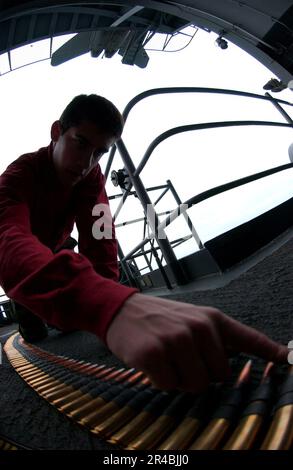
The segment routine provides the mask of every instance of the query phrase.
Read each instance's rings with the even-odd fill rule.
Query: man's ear
[[[61,124],[59,120],[58,120],[54,122],[51,127],[51,138],[53,142],[57,142],[61,134]]]

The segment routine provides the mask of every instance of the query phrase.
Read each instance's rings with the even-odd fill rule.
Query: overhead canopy
[[[286,84],[293,78],[293,0],[246,0],[242,1],[232,0],[194,0],[160,1],[144,0],[138,1],[103,1],[51,0],[15,0],[11,8],[11,0],[3,0],[0,5],[0,55],[19,47],[43,39],[71,33],[79,33],[111,28],[119,25],[128,28],[147,28],[152,31],[172,34],[190,24],[216,33],[239,46],[265,65]]]

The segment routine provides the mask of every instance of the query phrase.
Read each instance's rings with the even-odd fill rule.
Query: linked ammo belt
[[[249,388],[247,379],[250,365],[246,364],[237,383],[229,388],[219,384],[211,385],[205,393],[198,395],[182,392],[163,392],[153,387],[149,379],[140,371],[128,368],[110,367],[103,364],[95,364],[55,355],[23,341],[18,333],[8,339],[5,346],[5,351],[10,362],[22,379],[43,398],[69,418],[95,435],[122,449],[134,450],[231,449],[293,449],[293,367],[289,368],[281,382],[276,384],[270,375],[253,390]]]

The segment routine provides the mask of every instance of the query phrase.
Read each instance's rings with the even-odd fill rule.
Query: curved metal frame
[[[135,96],[126,106],[122,114],[125,122],[127,119],[130,112],[134,107],[137,104],[144,99],[153,96],[161,94],[190,93],[197,93],[220,94],[244,97],[256,99],[260,99],[266,101],[271,102],[274,106],[276,102],[279,105],[278,109],[280,112],[282,108],[280,106],[282,104],[290,106],[293,106],[293,104],[285,100],[276,99],[267,94],[266,96],[253,93],[234,90],[216,88],[198,87],[162,87],[158,88],[147,90]],[[113,146],[110,152],[107,164],[105,171],[105,178],[107,179],[110,171],[116,150],[116,146]]]
[[[292,55],[291,40],[292,30],[290,18],[292,14],[292,6],[288,0],[280,0],[277,4],[271,0],[266,2],[261,8],[251,6],[251,2],[231,0],[230,2],[224,1],[215,2],[211,0],[195,5],[194,0],[178,0],[174,2],[160,0],[140,0],[139,7],[157,14],[170,15],[188,24],[192,24],[208,32],[213,32],[233,43],[251,55],[273,72],[285,83],[292,79]],[[9,5],[9,1],[4,1],[0,8],[0,20],[7,23],[1,26],[9,40],[8,47],[2,47],[3,52],[8,49],[38,38],[69,32],[76,32],[81,29],[86,29],[94,30],[97,25],[95,21],[85,24],[77,25],[76,15],[101,7],[106,9],[110,15],[116,8],[116,15],[113,19],[114,25],[123,15],[123,7],[132,7],[137,4],[130,0],[126,1],[120,0],[89,1],[71,0],[57,2],[53,0],[23,0]],[[20,28],[24,29],[23,22],[23,16],[29,16],[28,34],[21,40],[18,35],[14,39],[14,32],[16,25],[15,20],[21,20]],[[49,25],[34,34],[35,16],[51,13],[52,17],[48,23]],[[66,23],[61,29],[56,27],[56,14],[59,10],[62,14],[73,13],[72,17],[66,18]],[[150,22],[148,16],[146,22]]]
[[[130,179],[129,184],[123,194],[120,202],[114,216],[116,219],[133,185],[147,216],[147,209],[151,208],[152,204],[146,189],[141,181],[140,174],[148,161],[152,153],[160,143],[170,137],[179,133],[197,130],[237,126],[246,126],[250,125],[261,126],[272,126],[292,128],[291,118],[287,114],[289,123],[285,123],[266,121],[252,121],[248,120],[240,121],[230,121],[201,123],[179,126],[168,130],[158,136],[151,142],[138,166],[135,166],[124,143],[121,138],[116,144]],[[153,238],[156,238],[158,245],[176,280],[179,285],[187,282],[187,277],[178,261],[171,245],[165,233],[164,229],[183,212],[186,216],[186,211],[180,211],[180,205],[161,223],[159,223],[158,215],[153,208],[149,222],[153,233],[145,239],[125,256],[122,258],[123,263]],[[171,88],[161,88],[148,90],[138,95],[131,100],[125,108],[123,114],[125,121],[133,107],[144,98],[158,94],[177,93],[212,93],[225,94],[260,99],[270,102],[275,105],[285,118],[281,104],[293,106],[293,104],[283,100],[277,100],[270,96],[266,96],[234,90],[213,89],[198,87],[175,87]],[[244,184],[292,167],[292,164],[287,164],[236,180],[211,189],[193,197],[184,203],[185,207],[189,208],[195,204],[215,195]],[[116,149],[114,146],[110,153],[106,169],[105,175],[108,176],[112,164]],[[161,237],[157,236],[160,232]]]
[[[220,128],[228,127],[245,126],[255,125],[256,126],[266,126],[289,127],[293,128],[293,124],[280,123],[268,121],[248,121],[231,121],[215,122],[195,124],[180,126],[171,129],[161,134],[155,139],[151,143],[146,151],[133,176],[138,176],[141,172],[147,163],[151,155],[157,146],[165,140],[170,137],[180,133],[198,130]]]

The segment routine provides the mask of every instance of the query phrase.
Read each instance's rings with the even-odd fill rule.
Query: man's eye
[[[86,144],[85,141],[81,140],[83,139],[75,138],[75,143],[76,143],[78,147],[83,148],[87,145]]]

